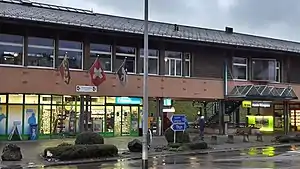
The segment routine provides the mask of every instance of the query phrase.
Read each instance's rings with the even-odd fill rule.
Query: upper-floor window
[[[191,60],[191,56],[190,53],[184,53],[185,60],[185,64],[184,68],[185,68],[184,72],[184,76],[189,77],[190,75],[190,65],[191,61],[189,60]]]
[[[247,58],[235,57],[233,57],[232,64],[232,71],[233,79],[236,80],[247,80],[248,78],[248,69],[247,62],[248,62]]]
[[[23,36],[17,35],[4,34],[0,34],[0,64],[11,65],[23,65],[23,54],[24,40]]]
[[[103,70],[108,71],[112,71],[112,49],[111,45],[101,44],[91,43],[90,46],[90,55],[89,66],[91,67],[97,57],[99,57]]]
[[[54,67],[54,39],[43,38],[35,37],[28,37],[28,59],[27,64],[28,66],[45,67]]]
[[[69,67],[72,69],[82,69],[83,67],[83,46],[82,42],[71,41],[65,40],[59,40],[59,47],[58,60],[60,64],[65,56],[67,56],[69,61]]]
[[[281,62],[280,61],[276,61],[276,82],[281,82]]]
[[[182,54],[181,52],[167,51],[165,53],[165,75],[174,76],[181,76],[182,74]]]
[[[127,72],[131,73],[135,73],[136,71],[136,65],[135,67],[136,61],[136,48],[132,47],[118,46],[116,48],[116,65],[115,69],[117,70],[121,65],[124,61],[126,57],[125,69],[126,67],[127,71]]]
[[[159,70],[159,52],[158,50],[150,49],[148,51],[148,73],[151,74],[157,75]],[[144,71],[144,49],[140,49],[140,57],[139,66],[140,66],[139,68],[141,73],[145,72]]]
[[[252,61],[252,80],[263,81],[276,81],[276,76],[277,70],[276,71],[277,64],[276,66],[277,62],[275,59],[267,59],[253,58]]]

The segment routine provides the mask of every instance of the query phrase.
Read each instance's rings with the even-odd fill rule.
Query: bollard
[[[249,134],[248,133],[244,133],[243,136],[243,142],[249,142]]]
[[[263,137],[262,133],[258,132],[260,133],[256,133],[256,137],[257,137],[256,141],[263,142]]]
[[[228,135],[227,142],[228,143],[229,143],[233,144],[234,142],[234,136],[232,135]]]
[[[211,136],[211,144],[217,144],[217,137],[218,136],[215,135]]]

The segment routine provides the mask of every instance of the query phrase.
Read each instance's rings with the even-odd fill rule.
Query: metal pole
[[[142,158],[142,169],[148,169],[148,147],[147,143],[148,127],[148,0],[145,0],[144,3],[145,3],[144,6],[144,67],[143,86],[143,139]]]

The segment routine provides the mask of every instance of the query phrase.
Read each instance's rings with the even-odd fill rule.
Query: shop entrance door
[[[117,136],[123,136],[130,135],[130,126],[131,122],[130,113],[130,106],[115,106],[115,122],[114,135]]]

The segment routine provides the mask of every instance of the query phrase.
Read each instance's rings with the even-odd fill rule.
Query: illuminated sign
[[[242,103],[242,107],[245,108],[251,108],[251,103],[252,105],[251,101],[243,101]]]

